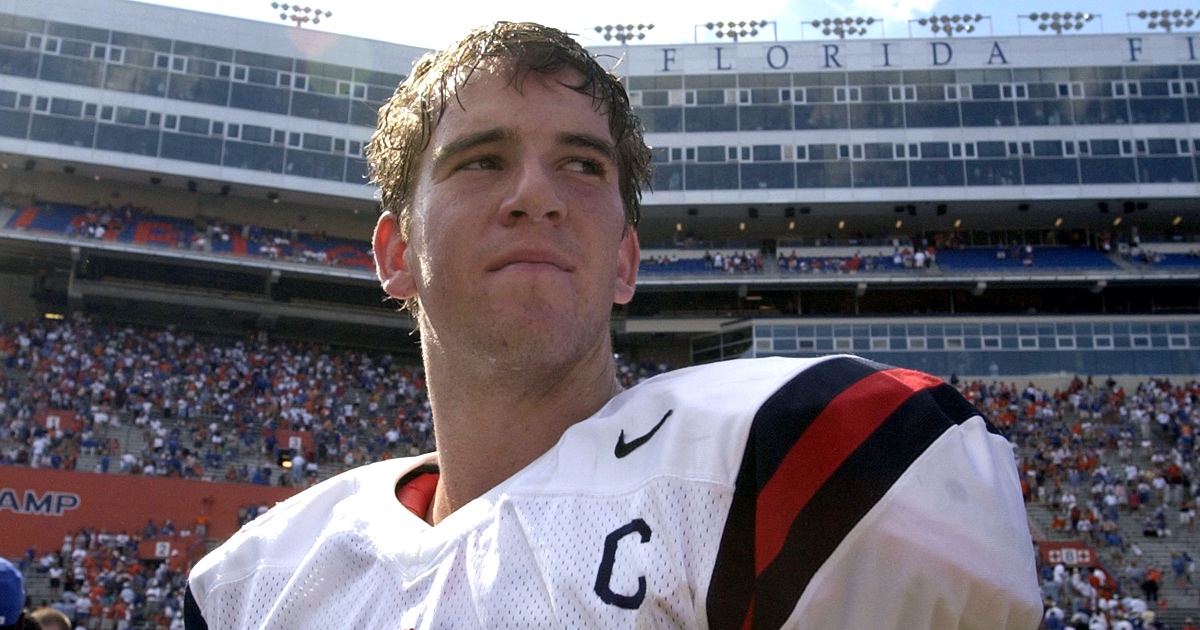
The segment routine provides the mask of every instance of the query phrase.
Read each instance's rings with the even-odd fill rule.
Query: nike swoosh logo
[[[668,410],[659,422],[647,433],[626,443],[623,429],[614,448],[614,455],[618,458],[624,458],[649,441],[663,425],[668,418],[672,415],[673,410]]]

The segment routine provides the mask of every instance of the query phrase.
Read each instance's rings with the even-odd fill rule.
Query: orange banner
[[[128,475],[37,469],[0,465],[0,556],[17,557],[33,546],[39,554],[60,548],[65,535],[83,528],[140,534],[150,519],[160,528],[169,518],[178,530],[186,529],[194,533],[204,523],[208,539],[223,540],[239,529],[237,510],[245,506],[272,505],[297,493],[295,488],[207,482]]]
[[[52,410],[39,413],[34,416],[34,421],[48,430],[53,431],[57,430],[74,433],[79,433],[82,429],[84,424],[82,419],[77,417],[75,411],[65,410]]]

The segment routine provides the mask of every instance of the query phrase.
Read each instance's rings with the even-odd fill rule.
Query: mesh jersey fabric
[[[1036,628],[1042,614],[1032,550],[1011,447],[952,388],[926,375],[841,356],[813,360],[765,359],[731,361],[669,372],[621,393],[592,417],[571,427],[550,452],[432,528],[395,500],[396,481],[415,468],[437,462],[435,454],[362,466],[305,491],[252,522],[199,562],[190,575],[190,596],[208,628],[874,628]]]

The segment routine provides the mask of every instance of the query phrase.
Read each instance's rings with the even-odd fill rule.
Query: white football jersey
[[[436,455],[376,463],[350,471],[295,496],[251,523],[198,563],[191,574],[187,608],[188,628],[385,629],[614,628],[1035,629],[1042,615],[1032,548],[1012,449],[952,387],[929,375],[841,356],[812,360],[768,359],[730,361],[666,373],[622,393],[591,417],[569,428],[553,448],[506,481],[431,527],[396,500],[397,484],[416,471],[436,468]]]

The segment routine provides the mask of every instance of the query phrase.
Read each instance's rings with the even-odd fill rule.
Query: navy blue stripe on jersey
[[[865,361],[851,358],[835,358],[816,364],[795,377],[776,391],[760,408],[753,421],[736,482],[732,504],[724,530],[707,599],[708,625],[714,629],[742,628],[754,594],[755,558],[754,536],[756,530],[755,507],[758,494],[793,445],[823,409],[841,392],[862,378],[877,371],[878,367]]]
[[[952,386],[943,385],[934,389],[917,392],[894,412],[851,454],[808,502],[793,523],[781,550],[757,578],[753,628],[779,628],[788,618],[811,579],[847,535],[926,449],[947,430],[979,413]],[[951,400],[949,409],[941,405],[947,399]],[[966,407],[956,404],[955,400],[964,402]]]
[[[186,630],[208,630],[206,622],[202,615],[197,603],[193,596],[190,583],[185,590],[184,609],[184,621]]]
[[[814,574],[855,525],[919,455],[949,427],[978,413],[951,387],[931,377],[906,370],[891,370],[858,359],[840,358],[818,364],[793,379],[762,406],[753,423],[709,591],[707,609],[711,628],[777,628],[787,619]],[[811,490],[784,488],[789,495],[780,502],[780,488],[765,492],[781,467],[793,469],[781,476],[807,474],[806,461],[832,457],[827,475],[815,470]],[[841,430],[847,420],[862,426]],[[786,531],[770,531],[776,522]],[[816,422],[818,426],[806,436],[805,432]]]

